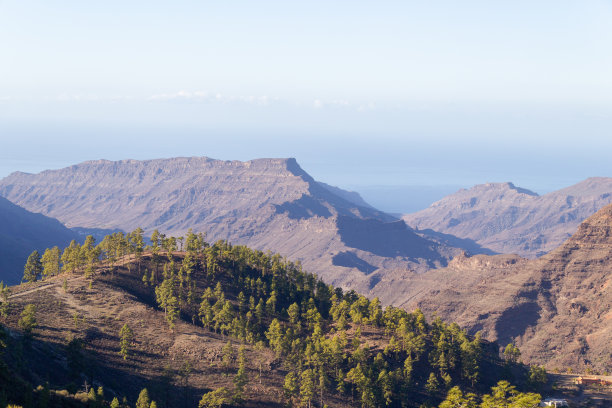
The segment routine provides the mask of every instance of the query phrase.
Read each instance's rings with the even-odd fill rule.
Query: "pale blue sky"
[[[150,158],[180,155],[203,155],[225,159],[247,159],[266,156],[296,157],[307,171],[325,182],[352,187],[379,185],[468,185],[489,181],[510,181],[540,191],[548,191],[595,175],[612,176],[612,136],[612,4],[611,0],[471,1],[436,0],[404,1],[112,1],[108,2],[0,0],[0,177],[15,170],[36,171],[96,158]]]

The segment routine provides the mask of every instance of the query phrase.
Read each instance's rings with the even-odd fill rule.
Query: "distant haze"
[[[403,131],[392,129],[383,115],[373,112],[341,126],[334,122],[336,112],[305,112],[303,118],[296,117],[293,124],[283,123],[287,116],[264,107],[260,118],[250,123],[237,114],[234,121],[227,119],[227,125],[207,126],[171,122],[163,123],[163,113],[152,109],[149,116],[121,121],[121,104],[114,107],[118,113],[104,122],[103,118],[82,122],[72,119],[36,121],[5,119],[6,111],[0,111],[0,178],[14,171],[36,172],[63,167],[86,160],[99,159],[146,159],[185,156],[205,156],[226,160],[248,160],[267,157],[295,157],[313,177],[329,184],[364,192],[371,186],[432,186],[438,188],[446,186],[468,187],[481,183],[510,181],[521,187],[542,193],[559,189],[593,176],[612,176],[612,163],[607,155],[612,149],[612,139],[603,134],[611,127],[608,118],[589,119],[585,117],[572,123],[536,118],[532,124],[512,122],[511,115],[501,115],[495,123],[486,122],[487,111],[473,115],[472,119],[449,123],[447,113],[439,111],[421,119],[414,113],[414,121],[408,120]],[[371,123],[359,129],[360,121],[367,121],[369,116]],[[322,122],[315,127],[307,118]],[[231,109],[225,106],[224,113],[231,117]],[[202,107],[204,112],[216,111],[209,107]],[[38,112],[46,112],[42,105]]]
[[[347,186],[360,193],[363,199],[374,207],[386,212],[396,215],[415,212],[426,208],[430,205],[446,196],[459,190],[463,186],[413,186],[415,185],[393,186],[376,185],[370,186],[358,186]]]
[[[407,2],[397,0],[334,2],[315,0],[299,3],[274,0],[222,2],[178,1],[173,3],[111,0],[104,2],[21,0],[0,0],[0,38],[11,39],[0,43],[0,178],[16,170],[36,172],[93,159],[146,159],[183,156],[206,156],[226,160],[247,160],[265,157],[295,157],[315,179],[337,186],[433,186],[468,186],[488,182],[511,182],[539,193],[559,189],[593,176],[612,176],[612,137],[612,53],[606,51],[612,41],[612,4],[606,0],[493,2],[484,0]]]

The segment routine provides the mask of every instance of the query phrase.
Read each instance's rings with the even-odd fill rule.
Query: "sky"
[[[467,1],[442,0],[312,1],[107,1],[103,2],[0,0],[0,178],[14,171],[36,172],[93,159],[143,159],[179,156],[206,156],[227,160],[266,157],[295,157],[305,170],[321,181],[363,192],[390,211],[393,201],[408,199],[392,192],[415,186],[445,191],[491,181],[510,181],[543,194],[593,176],[612,176],[612,136],[612,0]],[[394,203],[392,210],[401,210],[402,203]]]

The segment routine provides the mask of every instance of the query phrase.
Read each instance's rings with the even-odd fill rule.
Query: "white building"
[[[567,407],[569,406],[566,400],[562,399],[557,399],[549,398],[551,399],[546,399],[541,402],[540,405],[542,407],[553,407],[557,408],[562,407]]]

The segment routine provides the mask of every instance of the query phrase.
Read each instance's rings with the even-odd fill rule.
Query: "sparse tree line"
[[[255,348],[272,349],[286,374],[283,387],[287,405],[306,407],[323,407],[331,396],[346,398],[355,406],[372,407],[433,406],[443,400],[441,407],[490,408],[497,407],[526,408],[539,404],[539,395],[519,392],[507,382],[499,382],[488,394],[477,396],[476,391],[483,390],[482,365],[498,358],[485,349],[479,335],[471,337],[456,324],[448,324],[437,318],[428,323],[420,309],[411,313],[395,307],[382,307],[378,299],[369,299],[354,292],[328,286],[314,275],[302,271],[301,264],[291,262],[277,254],[266,253],[223,241],[209,245],[201,234],[188,233],[186,237],[169,237],[154,231],[147,246],[141,228],[128,234],[116,233],[108,236],[96,246],[92,236],[87,237],[83,245],[73,242],[61,252],[57,247],[45,251],[41,258],[35,250],[24,267],[24,281],[31,281],[68,272],[79,273],[91,278],[100,266],[113,270],[121,259],[129,273],[137,273],[144,286],[154,294],[158,307],[163,311],[170,331],[182,319]],[[244,401],[247,383],[245,349],[242,345],[233,390],[225,387],[204,394],[199,407],[219,407]],[[125,359],[129,358],[133,333],[126,324],[120,332],[120,354]],[[520,352],[512,347],[506,351],[506,365],[517,365]],[[262,363],[257,367],[261,378]],[[224,356],[234,351],[224,349]],[[380,338],[374,343],[374,334]]]
[[[65,273],[81,272],[88,278],[92,277],[97,267],[104,263],[112,266],[120,259],[127,255],[135,255],[138,261],[145,249],[145,241],[142,229],[138,228],[133,232],[126,234],[119,232],[106,236],[97,246],[92,235],[87,236],[81,245],[74,240],[63,250],[56,246],[45,250],[42,257],[36,249],[29,256],[24,267],[23,282],[32,282]],[[165,242],[166,238],[158,234],[159,239]]]

